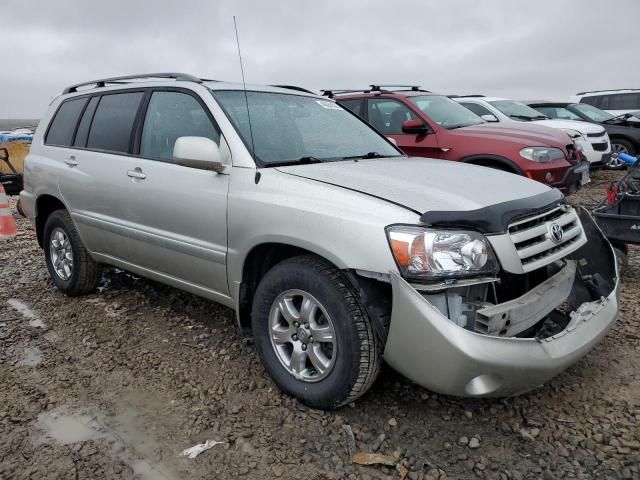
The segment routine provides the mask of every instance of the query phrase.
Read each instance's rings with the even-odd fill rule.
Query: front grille
[[[601,137],[605,135],[605,134],[604,130],[603,132],[593,133],[588,133],[587,136],[588,137],[590,138]]]
[[[509,226],[508,231],[522,265],[524,272],[529,272],[553,262],[569,254],[585,243],[586,239],[582,226],[574,209],[568,206],[561,206],[548,211],[523,219]],[[560,242],[556,242],[550,234],[553,223],[562,227],[563,237]]]
[[[608,148],[608,142],[604,142],[600,143],[592,143],[592,146],[594,150],[599,151],[606,151]]]

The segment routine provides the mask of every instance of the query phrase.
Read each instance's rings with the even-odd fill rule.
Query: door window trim
[[[44,145],[48,147],[63,148],[91,152],[113,155],[123,156],[173,164],[173,162],[166,160],[140,156],[139,151],[142,129],[149,101],[153,92],[158,91],[169,91],[185,93],[191,96],[198,102],[205,112],[219,136],[222,137],[222,132],[212,113],[200,95],[192,90],[182,87],[138,87],[113,90],[102,92],[92,92],[80,95],[69,97],[63,100],[57,108],[48,125],[45,134],[44,139],[46,139],[49,130],[60,108],[64,103],[69,101],[83,98],[87,98],[86,102],[75,124],[71,145],[65,146],[48,144],[43,140]],[[144,94],[141,100],[136,113],[132,129],[128,152],[116,152],[111,150],[107,150],[92,148],[86,146],[74,146],[76,134],[85,111],[92,97],[98,97],[99,99],[93,114],[95,118],[95,113],[98,109],[103,96],[109,95],[141,92]],[[93,124],[93,119],[92,117],[89,132]]]

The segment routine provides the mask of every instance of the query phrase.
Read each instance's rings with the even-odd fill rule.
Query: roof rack
[[[303,92],[316,95],[316,93],[302,87],[291,85],[269,85],[272,87],[287,89]]]
[[[94,80],[69,86],[63,90],[63,94],[66,94],[76,92],[79,87],[93,85],[97,88],[105,87],[108,84],[118,84],[127,83],[128,80],[156,78],[167,79],[174,79],[177,81],[188,81],[202,84],[203,80],[190,74],[168,72],[170,73],[155,73],[131,75]]]
[[[480,98],[485,97],[485,95],[477,94],[469,94],[467,95],[448,95],[449,98]]]
[[[431,93],[431,91],[420,89],[420,86],[412,85],[408,85],[378,84],[380,85],[372,84],[369,89],[333,89],[321,90],[323,95],[332,98],[336,95],[351,93],[369,93],[373,92],[384,93],[388,93],[408,91]],[[400,90],[397,88],[404,88],[408,90]]]
[[[349,93],[369,93],[370,91],[371,90],[353,89],[329,89],[325,90],[319,90],[321,91],[323,96],[328,96],[326,97],[332,98],[336,95],[344,94]]]
[[[608,92],[627,91],[636,91],[640,89],[634,88],[626,88],[624,89],[611,89],[599,90],[589,91],[579,92],[575,95],[582,95],[592,93]]]

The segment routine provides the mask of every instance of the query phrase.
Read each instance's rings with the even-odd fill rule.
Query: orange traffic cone
[[[7,197],[5,193],[4,189],[0,183],[0,238],[3,238],[15,236],[17,232],[16,224],[9,206]]]

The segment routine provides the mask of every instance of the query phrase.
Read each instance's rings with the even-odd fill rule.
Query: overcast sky
[[[70,83],[103,77],[153,71],[183,71],[203,77],[236,81],[241,80],[233,27],[233,14],[237,18],[247,83],[283,83],[300,85],[312,89],[362,87],[372,83],[418,84],[429,90],[445,93],[482,93],[518,98],[565,98],[579,91],[593,89],[640,87],[640,0],[554,0],[358,1],[273,1],[109,0],[100,3],[86,0],[2,2],[0,41],[3,53],[0,71],[0,118],[39,118],[52,98]]]

